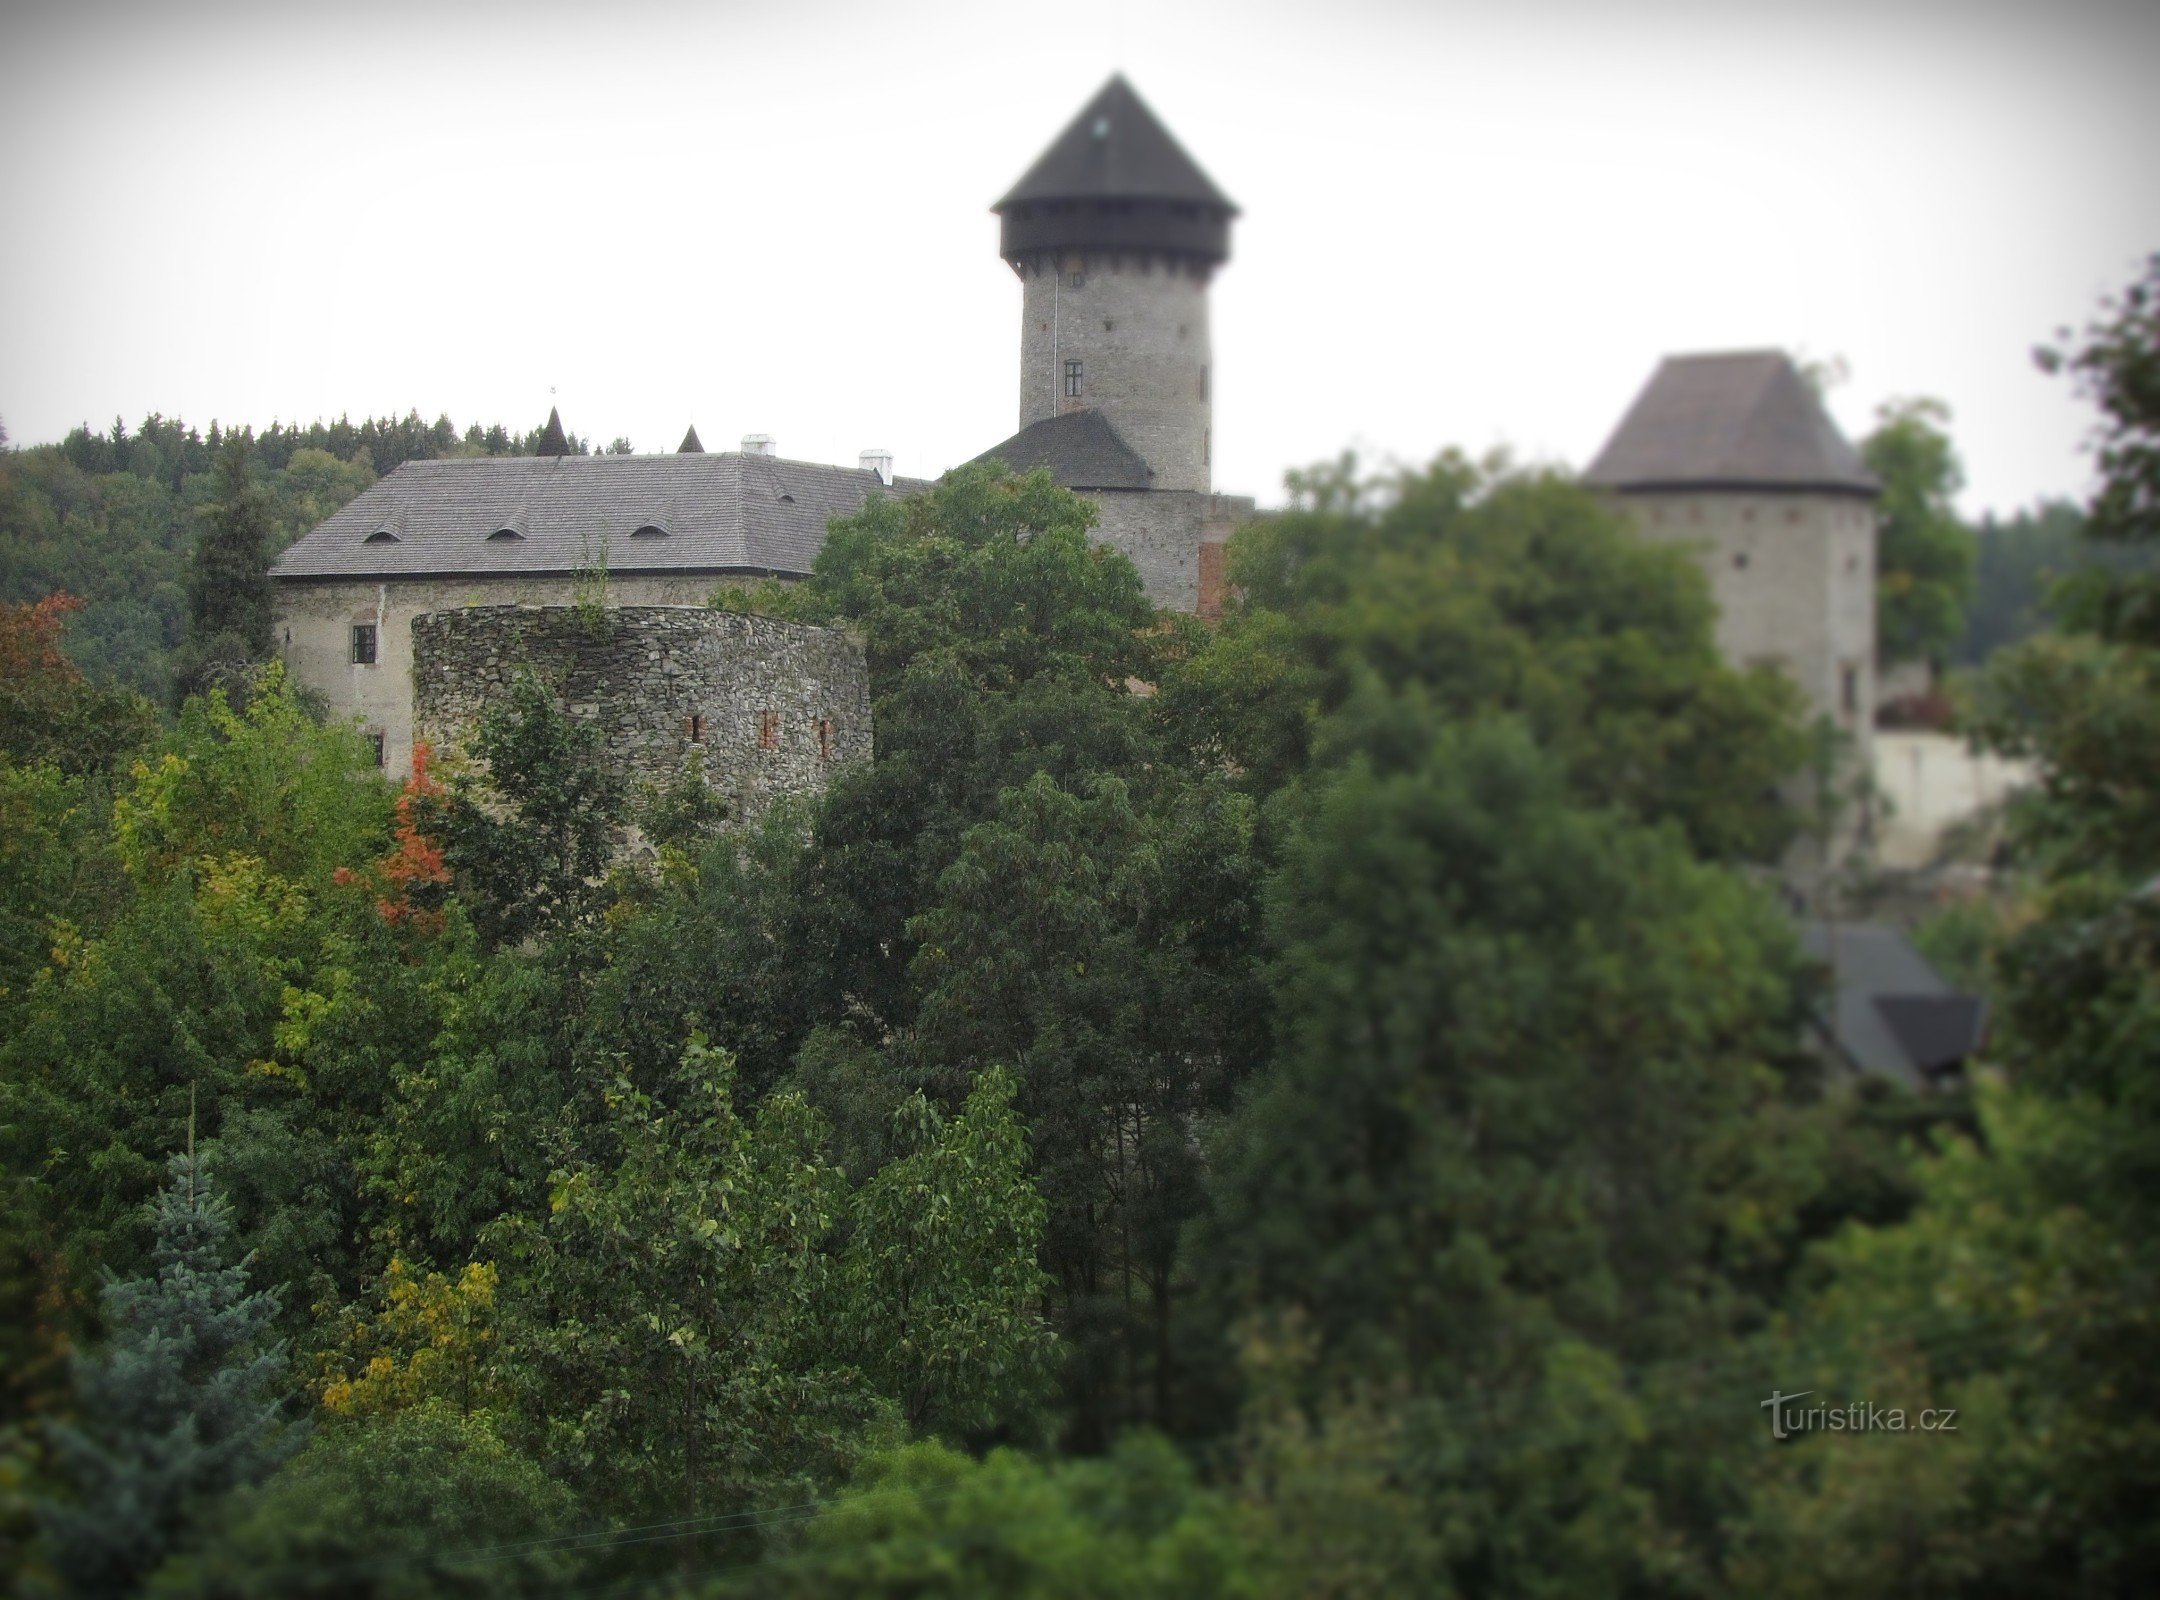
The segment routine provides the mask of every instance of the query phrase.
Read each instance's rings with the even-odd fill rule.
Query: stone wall
[[[872,744],[867,666],[860,646],[838,630],[689,606],[623,606],[594,611],[558,606],[481,606],[419,615],[411,625],[416,734],[448,749],[466,744],[485,711],[502,699],[521,670],[532,670],[558,694],[572,718],[599,728],[611,763],[634,782],[664,784],[678,777],[696,754],[709,784],[729,800],[734,817],[754,820],[778,795],[820,792],[838,765],[870,759]]]
[[[1126,555],[1138,569],[1149,598],[1162,609],[1192,613],[1204,611],[1202,550],[1210,545],[1219,550],[1238,526],[1254,516],[1255,502],[1250,498],[1176,491],[1085,491],[1085,497],[1095,503],[1101,516],[1090,538]],[[1214,614],[1220,614],[1221,581],[1218,561]]]
[[[578,597],[579,583],[569,575],[511,575],[371,580],[283,579],[277,583],[276,635],[282,660],[297,683],[321,696],[333,717],[354,719],[381,741],[386,777],[401,783],[410,773],[413,728],[412,623],[421,615],[476,606],[569,604]],[[617,574],[610,577],[605,592],[610,604],[655,606],[699,605],[723,578],[715,574]],[[376,660],[366,663],[354,661],[353,631],[362,625],[375,629]]]
[[[1619,500],[1645,539],[1684,547],[1697,559],[1709,581],[1718,610],[1716,637],[1722,653],[1734,666],[1773,665],[1789,676],[1805,696],[1808,715],[1825,717],[1849,742],[1848,778],[1874,774],[1874,721],[1879,698],[1875,653],[1876,508],[1871,498],[1824,492],[1694,490],[1626,493]],[[1830,852],[1834,863],[1861,843],[1872,823],[1863,808],[1849,808]],[[1796,784],[1796,798],[1812,785]]]

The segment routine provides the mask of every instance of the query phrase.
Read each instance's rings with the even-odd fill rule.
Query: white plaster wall
[[[1023,277],[1020,426],[1076,409],[1098,408],[1155,473],[1152,489],[1206,492],[1210,486],[1211,364],[1206,269],[1154,258],[1074,253],[1027,262]],[[1081,389],[1076,398],[1064,394],[1064,362],[1082,362]]]
[[[2040,781],[2036,763],[1971,750],[1961,737],[1943,733],[1881,731],[1875,737],[1876,782],[1888,804],[1877,832],[1878,859],[1883,866],[1900,869],[1919,868],[1934,859],[1948,830]]]
[[[413,734],[412,622],[430,612],[488,605],[566,605],[578,600],[578,580],[565,576],[445,578],[417,580],[313,582],[281,579],[274,635],[287,669],[298,683],[324,697],[334,718],[355,718],[368,730],[383,733],[385,773],[399,783],[410,775]],[[608,602],[623,605],[698,605],[725,579],[708,575],[613,575],[606,586]],[[377,661],[370,667],[352,662],[352,625],[372,621],[377,629]]]

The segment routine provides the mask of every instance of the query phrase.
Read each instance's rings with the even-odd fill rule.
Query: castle
[[[921,492],[928,482],[894,477],[890,455],[866,450],[854,468],[781,460],[761,435],[734,452],[704,453],[693,428],[675,455],[574,457],[553,415],[540,456],[406,462],[289,548],[274,565],[281,650],[295,678],[367,728],[392,775],[408,772],[415,737],[456,742],[513,660],[544,661],[566,687],[572,713],[610,729],[610,747],[642,773],[661,778],[698,754],[706,772],[751,807],[780,788],[820,788],[831,764],[868,754],[869,710],[859,651],[833,631],[773,621],[749,629],[701,607],[722,581],[806,577],[831,519],[856,513],[872,494]],[[1019,431],[976,458],[1049,474],[1097,505],[1096,540],[1130,556],[1157,606],[1209,616],[1224,600],[1224,544],[1255,502],[1214,493],[1209,282],[1229,257],[1234,206],[1121,77],[1113,77],[997,204],[1001,255],[1022,282]],[[1731,660],[1782,665],[1818,712],[1852,734],[1864,765],[1874,701],[1874,483],[1787,357],[1759,353],[1679,358],[1664,363],[1584,477],[1631,512],[1645,537],[1686,543],[1706,566],[1721,612],[1719,640]],[[578,630],[563,620],[600,591],[613,624]]]

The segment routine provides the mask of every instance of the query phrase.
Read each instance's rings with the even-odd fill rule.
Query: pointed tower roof
[[[1669,489],[1738,489],[1842,492],[1874,496],[1881,486],[1826,412],[1819,397],[1784,352],[1769,350],[1666,357],[1583,477],[1585,484],[1624,492]]]
[[[993,210],[1000,212],[1020,202],[1083,199],[1154,199],[1190,202],[1236,211],[1234,205],[1192,159],[1120,73],[1115,73]]]
[[[570,455],[570,446],[556,408],[552,408],[536,451],[537,456],[564,457]]]
[[[1013,262],[1042,250],[1093,249],[1165,252],[1217,263],[1228,257],[1228,226],[1238,209],[1182,147],[1122,76],[1114,74],[992,210],[1002,219],[1001,253]]]
[[[689,454],[701,454],[705,451],[693,424],[688,429],[676,453]]]

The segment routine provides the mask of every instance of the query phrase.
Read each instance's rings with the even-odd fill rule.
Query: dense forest
[[[1444,455],[1423,471],[1371,476],[1347,460],[1296,477],[1292,508],[1237,535],[1234,606],[1218,626],[1154,612],[1129,561],[1088,541],[1093,508],[1048,481],[971,468],[834,525],[808,582],[713,600],[852,628],[871,666],[876,758],[751,830],[732,826],[701,785],[632,792],[544,683],[527,677],[457,759],[387,789],[355,731],[319,722],[272,664],[161,714],[65,647],[89,614],[48,596],[0,615],[0,1407],[0,1540],[18,1588],[74,1595],[1828,1596],[2149,1594],[2160,1580],[2160,1392],[2153,1362],[2160,1115],[2160,637],[2152,572],[2104,566],[2053,625],[1994,653],[1970,694],[1969,728],[2049,772],[2019,813],[1981,964],[1995,1016],[1987,1069],[1955,1095],[1832,1082],[1803,1040],[1815,982],[1764,870],[1808,823],[1780,798],[1813,743],[1785,679],[1720,661],[1706,581],[1684,553],[1646,545],[1572,481]],[[91,436],[9,458],[11,507],[71,485],[87,530],[159,495],[170,533],[197,478],[213,542],[322,472],[380,472],[382,431],[345,454],[282,434],[140,475]],[[2083,536],[2130,548],[2160,542],[2160,262],[2058,358],[2109,427]]]
[[[0,602],[32,603],[63,592],[84,602],[68,628],[64,649],[88,675],[134,688],[161,703],[168,698],[185,629],[187,568],[203,510],[214,496],[213,465],[228,443],[237,437],[269,502],[269,553],[273,555],[395,467],[411,459],[534,453],[543,430],[514,434],[498,425],[457,430],[446,416],[426,425],[415,412],[403,418],[225,430],[214,423],[207,434],[152,413],[132,431],[117,418],[108,433],[77,427],[57,446],[0,451]],[[573,453],[590,453],[588,442],[571,437]]]

